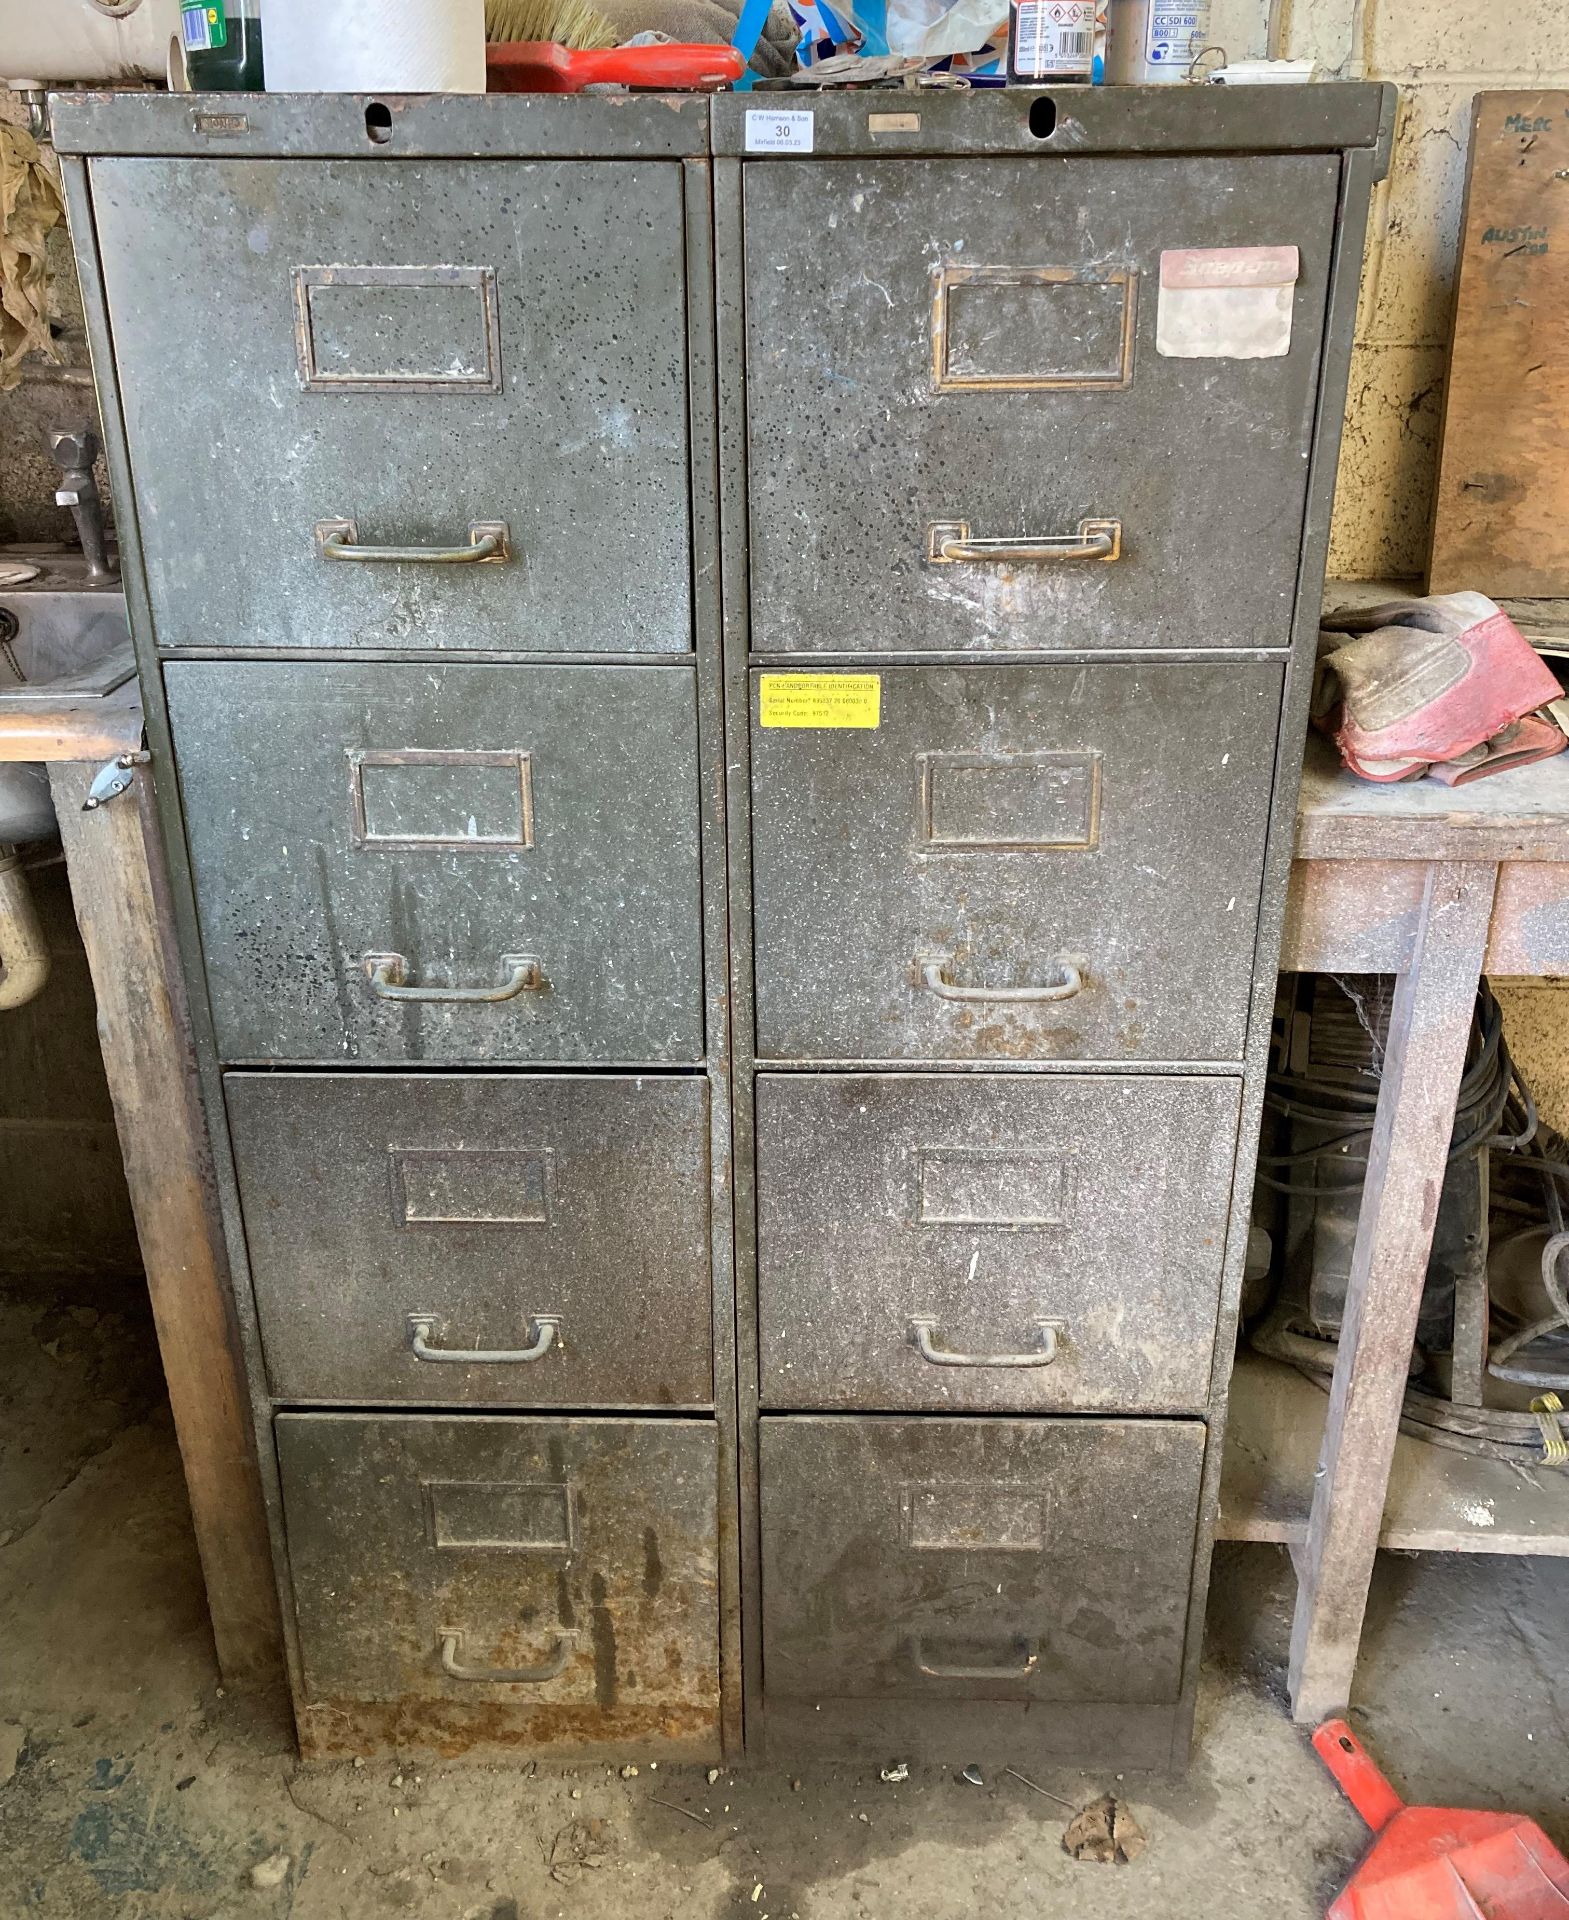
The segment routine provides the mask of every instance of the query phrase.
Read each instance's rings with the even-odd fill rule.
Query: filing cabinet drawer
[[[279,1414],[275,1426],[303,1680],[301,1742],[313,1753],[384,1748],[443,1751],[483,1742],[569,1751],[635,1741],[641,1749],[699,1758],[716,1749],[718,1720],[716,1447],[712,1424],[684,1421],[310,1414]]]
[[[211,1002],[221,1056],[230,1061],[685,1064],[704,1050],[695,689],[689,668],[178,661],[165,670]]]
[[[844,158],[754,163],[744,169],[752,647],[759,652],[1067,647],[1286,646],[1294,599],[1340,168],[1332,154],[1230,157]]]
[[[1179,1690],[1206,1428],[1199,1422],[797,1416],[766,1416],[761,1423],[764,1685],[768,1699],[1148,1703],[1174,1702]]]
[[[225,1087],[256,1307],[272,1392],[279,1400],[521,1406],[694,1406],[712,1403],[707,1081],[694,1077],[619,1077],[228,1074]]]
[[[1162,1412],[1202,1410],[1208,1401],[1241,1083],[1217,1078],[815,1074],[760,1076],[756,1084],[760,1357],[764,1405],[808,1409]]]
[[[1248,1014],[1282,681],[1279,665],[1252,663],[898,667],[882,671],[876,724],[826,727],[758,724],[755,692],[752,773],[757,1050],[761,1059],[1238,1061]]]
[[[685,652],[691,648],[684,239],[681,170],[676,162],[287,161],[205,157],[95,159],[94,200],[157,643],[161,646]],[[505,532],[500,551],[471,565],[461,559],[493,528]],[[387,560],[387,549],[456,552],[456,561]]]

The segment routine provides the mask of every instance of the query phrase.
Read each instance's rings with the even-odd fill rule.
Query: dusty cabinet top
[[[1395,90],[1377,82],[1312,85],[1009,88],[968,91],[877,89],[837,92],[797,88],[715,96],[633,94],[608,96],[274,94],[172,95],[129,90],[56,94],[51,109],[56,149],[63,153],[328,158],[493,157],[777,157],[887,153],[1187,154],[1376,149],[1382,172],[1392,136]],[[790,115],[790,136],[781,141],[765,123]]]
[[[974,90],[813,92],[805,90],[715,96],[711,105],[713,153],[752,159],[876,154],[1185,154],[1378,149],[1381,170],[1387,163],[1396,99],[1394,87],[1376,83],[1327,83],[1314,85],[1101,87],[1079,86]],[[811,117],[782,138],[766,124],[782,110]]]
[[[595,96],[302,94],[286,93],[165,94],[130,91],[95,91],[58,94],[50,101],[54,146],[61,153],[279,158],[679,158],[705,155],[709,149],[708,97],[700,94]]]

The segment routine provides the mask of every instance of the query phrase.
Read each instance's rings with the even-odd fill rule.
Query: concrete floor
[[[139,1286],[97,1288],[52,1281],[0,1294],[0,1915],[56,1920],[366,1919],[389,1914],[432,1920],[652,1919],[942,1920],[979,1911],[993,1920],[1075,1914],[1127,1920],[1318,1916],[1359,1852],[1363,1833],[1284,1714],[1281,1687],[1291,1582],[1274,1549],[1226,1548],[1217,1567],[1197,1754],[1183,1780],[1039,1773],[1039,1784],[1078,1804],[1109,1787],[1128,1797],[1149,1838],[1146,1854],[1126,1867],[1074,1864],[1060,1850],[1063,1810],[1005,1775],[978,1789],[934,1769],[889,1786],[873,1770],[759,1767],[708,1781],[698,1769],[504,1768],[297,1765],[280,1702],[225,1694],[216,1683],[180,1472]],[[1361,1681],[1360,1725],[1401,1787],[1422,1798],[1526,1809],[1569,1846],[1569,1562],[1385,1556],[1379,1569]],[[253,1886],[253,1865],[286,1854],[276,1887]]]

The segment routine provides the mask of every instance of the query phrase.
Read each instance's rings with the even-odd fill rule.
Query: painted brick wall
[[[1289,57],[1311,57],[1336,77],[1392,80],[1400,87],[1400,105],[1391,175],[1378,189],[1364,274],[1330,558],[1332,578],[1415,578],[1425,569],[1472,100],[1479,90],[1569,83],[1569,5],[1563,0],[1275,0],[1274,51]],[[1216,0],[1211,37],[1232,55],[1265,53],[1269,30],[1261,0]]]

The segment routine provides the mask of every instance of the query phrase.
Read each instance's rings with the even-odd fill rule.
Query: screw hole
[[[1343,1735],[1339,1738],[1339,1743],[1344,1751],[1348,1753],[1354,1753],[1356,1749],[1353,1741],[1349,1738]]]
[[[1029,130],[1034,137],[1044,139],[1052,136],[1057,124],[1057,112],[1055,101],[1049,96],[1039,96],[1031,102],[1028,115]]]
[[[364,118],[367,137],[374,144],[386,144],[392,140],[392,115],[387,105],[378,101],[372,101],[366,106]]]

